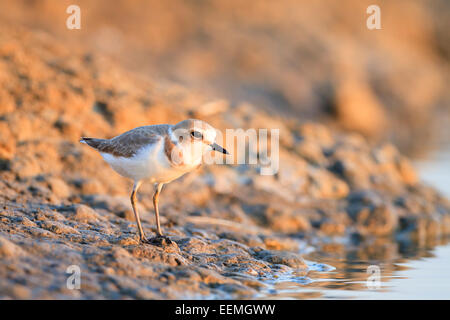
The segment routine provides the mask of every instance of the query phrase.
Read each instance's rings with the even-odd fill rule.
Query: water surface
[[[272,287],[265,293],[264,298],[279,299],[418,299],[450,299],[450,247],[449,242],[444,242],[437,246],[408,248],[403,254],[395,243],[385,243],[380,246],[376,245],[371,254],[368,250],[370,246],[352,251],[348,251],[344,248],[335,252],[314,252],[304,256],[310,269],[306,274],[289,274],[272,281]],[[380,270],[380,278],[379,287],[373,286],[373,282],[367,283],[369,275],[367,271],[369,266],[378,266]]]

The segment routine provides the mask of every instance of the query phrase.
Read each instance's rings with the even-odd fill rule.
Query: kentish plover
[[[85,143],[100,152],[104,160],[119,174],[134,181],[131,197],[131,203],[138,229],[141,242],[160,242],[164,239],[169,242],[171,241],[162,235],[159,218],[158,199],[163,185],[201,166],[203,156],[206,152],[214,150],[228,155],[226,150],[216,143],[216,131],[212,126],[201,120],[188,119],[173,125],[165,124],[144,126],[135,128],[111,139],[81,138],[80,142]],[[137,199],[136,194],[139,187],[144,180],[155,184],[155,191],[153,199],[157,230],[157,236],[149,241],[145,236],[136,206]]]

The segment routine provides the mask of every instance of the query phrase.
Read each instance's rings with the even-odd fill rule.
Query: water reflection
[[[411,299],[428,298],[432,292],[425,292],[421,290],[411,297],[411,288],[423,286],[421,273],[428,273],[426,269],[416,273],[409,272],[416,267],[414,261],[420,261],[427,258],[434,258],[419,267],[428,266],[444,271],[448,269],[450,260],[450,252],[449,239],[429,239],[424,243],[417,241],[398,241],[388,238],[382,239],[374,239],[373,242],[362,243],[358,246],[336,243],[324,244],[317,250],[304,256],[308,263],[309,271],[305,273],[286,275],[268,282],[273,286],[262,298],[281,299],[349,299],[400,299],[406,295]],[[428,274],[426,279],[428,288],[432,290],[438,285],[444,286],[443,293],[450,298],[450,282],[449,276],[445,279],[438,275]],[[368,274],[366,269],[371,265],[380,266],[380,288],[375,290],[367,287]],[[442,257],[435,255],[435,247],[446,245]],[[407,281],[409,285],[405,285]]]

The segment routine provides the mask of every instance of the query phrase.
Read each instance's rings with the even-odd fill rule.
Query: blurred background
[[[197,288],[199,281],[184,282],[186,286],[169,286],[180,295],[155,294],[153,288],[168,288],[166,282],[155,282],[162,270],[157,268],[147,280],[140,278],[137,260],[116,258],[115,251],[134,243],[134,219],[129,203],[130,182],[113,173],[96,152],[78,143],[80,136],[112,137],[139,125],[177,122],[188,117],[201,118],[222,131],[226,128],[280,128],[280,172],[274,176],[261,176],[254,166],[205,166],[165,188],[161,219],[165,230],[187,238],[233,240],[249,247],[264,245],[269,250],[303,251],[315,264],[310,267],[317,297],[323,296],[322,288],[334,290],[327,297],[343,297],[335,289],[343,288],[362,298],[368,266],[379,262],[395,297],[447,297],[450,290],[446,274],[450,259],[450,209],[445,196],[450,199],[450,32],[450,2],[446,0],[326,0],[312,1],[290,0],[176,0],[0,0],[0,200],[5,204],[0,212],[0,275],[7,290],[0,289],[0,297],[34,298],[73,297],[54,285],[57,276],[65,284],[66,274],[65,263],[75,257],[89,273],[88,297],[123,297],[126,290],[131,298],[174,298]],[[202,260],[204,251],[217,253],[215,267],[243,274],[248,263],[247,256],[189,242],[179,246],[182,252]],[[154,225],[150,183],[140,189],[143,222],[149,230]],[[368,30],[366,7],[377,3],[381,10],[381,30]],[[292,297],[304,297],[296,277],[273,281]],[[81,30],[68,30],[66,25],[68,5],[81,7]],[[104,282],[102,276],[103,265],[127,274],[115,282]],[[235,224],[235,228],[197,223],[215,218]],[[230,252],[237,255],[241,264],[237,270],[227,257]],[[424,266],[410,262],[433,257],[437,245],[436,259]],[[383,290],[375,296],[371,290],[366,297],[389,298]],[[394,283],[401,277],[414,279],[407,285]],[[309,241],[312,247],[300,247],[298,239]],[[399,274],[410,267],[421,274]],[[171,272],[170,263],[163,262],[165,272]]]
[[[416,158],[430,157],[430,151],[446,149],[450,138],[450,92],[449,88],[450,26],[450,2],[443,0],[421,0],[375,1],[381,8],[381,30],[368,30],[366,8],[375,2],[366,0],[316,1],[285,0],[281,1],[192,0],[174,1],[142,0],[138,1],[76,0],[1,0],[0,5],[0,17],[3,21],[45,31],[65,41],[73,41],[94,52],[106,54],[132,70],[162,82],[176,82],[207,95],[222,98],[234,104],[246,101],[286,117],[296,117],[302,121],[315,120],[343,130],[360,132],[372,142],[391,141],[403,152]],[[68,30],[65,26],[68,15],[64,12],[71,3],[81,7],[81,30]]]

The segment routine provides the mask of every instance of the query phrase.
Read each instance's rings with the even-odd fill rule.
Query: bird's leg
[[[163,183],[158,183],[155,189],[155,193],[153,197],[153,202],[155,214],[157,229],[157,235],[156,237],[149,240],[148,242],[152,244],[159,245],[170,245],[174,243],[168,238],[169,237],[163,236],[160,225],[158,204],[159,196],[163,186]]]
[[[162,237],[162,233],[160,225],[159,214],[158,202],[159,200],[159,195],[162,189],[163,185],[162,183],[158,183],[156,186],[155,191],[153,198],[153,202],[155,214],[157,229],[157,235],[158,237]]]
[[[137,199],[136,195],[138,189],[141,184],[141,180],[134,183],[134,184],[130,199],[131,201],[132,207],[135,217],[138,228],[140,239],[142,242],[146,242],[147,240],[141,225],[139,214],[136,207]]]

